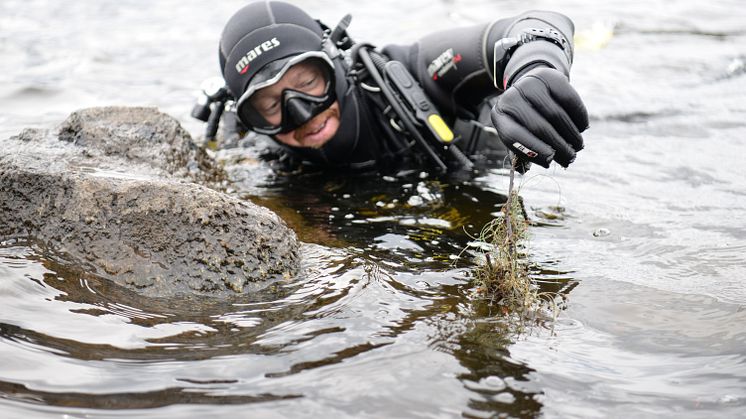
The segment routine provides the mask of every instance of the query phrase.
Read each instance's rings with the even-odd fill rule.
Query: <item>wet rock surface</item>
[[[188,135],[174,119],[151,108],[96,108],[73,113],[57,131],[27,130],[3,143],[4,152],[0,156],[0,240],[11,238],[29,239],[47,254],[74,264],[149,296],[168,296],[183,293],[231,294],[251,291],[267,281],[295,274],[298,268],[298,244],[295,234],[271,211],[193,182],[217,182],[221,174],[192,142]]]
[[[146,165],[172,175],[181,176],[189,176],[199,183],[220,181],[220,173],[203,150],[195,146],[189,134],[181,126],[178,121],[154,108],[134,107],[100,107],[80,110],[73,113],[61,124],[57,131],[58,139],[83,147],[88,156],[104,160],[108,157],[112,157]]]

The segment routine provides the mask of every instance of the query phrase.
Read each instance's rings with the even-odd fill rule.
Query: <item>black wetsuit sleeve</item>
[[[545,11],[530,11],[517,16],[479,25],[442,31],[426,36],[414,44],[405,46],[391,45],[384,47],[382,52],[392,59],[401,61],[406,65],[447,119],[459,116],[474,119],[478,107],[486,98],[502,92],[503,86],[496,88],[493,81],[494,44],[502,38],[514,37],[529,28],[557,30],[565,39],[568,46],[564,50],[551,42],[542,40],[527,43],[517,48],[504,68],[498,68],[498,74],[503,74],[508,80],[528,68],[541,64],[553,67],[568,75],[572,61],[574,25],[570,19],[562,14]]]

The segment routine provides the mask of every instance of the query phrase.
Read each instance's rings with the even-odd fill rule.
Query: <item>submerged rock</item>
[[[3,144],[4,151],[0,158],[0,240],[19,237],[30,239],[47,254],[80,266],[89,271],[150,296],[168,296],[183,293],[242,293],[257,283],[295,274],[298,269],[298,242],[295,235],[278,216],[266,209],[192,182],[219,178],[217,171],[208,164],[197,162],[200,151],[192,145],[189,135],[170,117],[149,108],[104,108],[76,112],[63,124],[58,134],[37,130],[27,130]]]

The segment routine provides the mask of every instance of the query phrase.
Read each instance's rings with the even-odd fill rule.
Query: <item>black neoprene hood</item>
[[[276,1],[260,1],[249,4],[236,12],[228,21],[221,36],[219,52],[221,71],[232,94],[237,98],[243,93],[252,77],[266,64],[273,61],[305,52],[322,50],[323,31],[319,24],[305,12],[292,4]]]

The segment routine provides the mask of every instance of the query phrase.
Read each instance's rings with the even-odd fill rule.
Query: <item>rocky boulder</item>
[[[134,107],[102,107],[79,110],[73,113],[63,122],[57,131],[59,141],[70,142],[82,148],[88,158],[97,158],[102,161],[112,157],[118,164],[124,160],[160,170],[168,174],[182,177],[191,176],[195,181],[202,183],[218,181],[221,173],[202,149],[196,146],[188,132],[182,128],[178,121],[154,108]]]
[[[151,108],[98,108],[73,113],[58,131],[26,130],[18,136],[4,141],[0,158],[0,241],[15,238],[29,240],[46,254],[82,267],[86,270],[150,296],[168,296],[187,293],[210,294],[231,294],[251,291],[267,281],[296,274],[298,269],[298,242],[294,233],[271,211],[193,182],[214,182],[221,175],[175,120]]]

